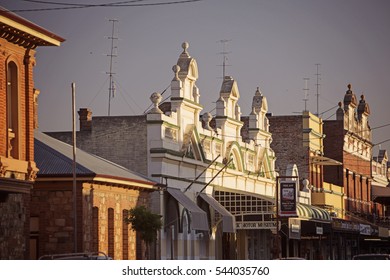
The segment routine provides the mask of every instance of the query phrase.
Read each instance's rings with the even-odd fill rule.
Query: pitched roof
[[[49,136],[39,131],[35,131],[34,143],[35,155],[35,161],[39,169],[38,176],[72,176],[73,172],[73,147],[63,142]],[[76,175],[81,176],[97,176],[108,177],[145,183],[151,185],[157,184],[159,182],[154,181],[143,175],[127,169],[119,165],[97,156],[76,148]]]
[[[1,37],[9,41],[22,46],[31,48],[35,48],[38,46],[59,46],[65,39],[35,24],[0,6],[0,31]]]

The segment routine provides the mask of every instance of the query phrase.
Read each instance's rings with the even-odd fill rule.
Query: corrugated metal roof
[[[35,131],[34,147],[35,151],[35,161],[39,170],[38,175],[51,175],[56,176],[61,175],[65,176],[72,175],[73,151],[73,147],[63,142],[49,136],[39,131]],[[119,165],[97,156],[76,148],[76,175],[101,175],[133,180],[156,184],[156,182],[143,175],[127,169]]]

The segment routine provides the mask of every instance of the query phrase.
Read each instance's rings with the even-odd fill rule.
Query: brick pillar
[[[80,108],[79,112],[78,110],[80,125],[80,131],[91,131],[92,127],[92,112],[90,109],[86,108]]]
[[[25,128],[26,134],[24,139],[20,141],[20,145],[22,145],[21,142],[24,141],[26,146],[26,155],[24,159],[27,161],[34,161],[34,118],[33,114],[34,110],[33,105],[33,90],[34,86],[33,73],[33,68],[36,64],[35,57],[35,53],[32,49],[27,49],[25,53],[24,59],[25,73],[25,110],[24,114],[26,115],[24,120],[22,115],[22,121],[25,121]],[[18,133],[21,135],[21,132]]]

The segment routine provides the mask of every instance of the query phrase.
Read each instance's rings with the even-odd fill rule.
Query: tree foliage
[[[125,221],[131,225],[132,229],[139,233],[142,239],[145,243],[150,244],[157,239],[157,232],[161,229],[162,225],[161,215],[153,213],[144,206],[137,206],[137,207],[130,209],[128,213],[127,217],[125,217]]]

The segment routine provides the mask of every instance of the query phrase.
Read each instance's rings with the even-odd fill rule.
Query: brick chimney
[[[78,110],[80,125],[80,131],[91,131],[92,127],[92,112],[90,109],[86,108],[80,108],[79,112]]]

